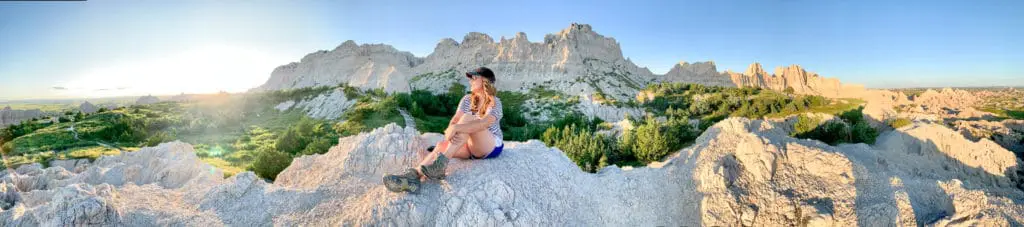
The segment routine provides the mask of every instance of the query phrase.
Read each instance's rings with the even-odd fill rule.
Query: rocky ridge
[[[29,110],[14,110],[9,106],[7,106],[0,110],[0,128],[5,127],[3,126],[18,124],[26,120],[30,120],[30,119],[43,116],[44,114],[43,112],[37,109]]]
[[[148,96],[142,96],[137,99],[135,103],[135,105],[143,105],[156,103],[160,101],[159,98],[156,97],[151,95],[146,95]]]
[[[354,87],[367,88],[382,88],[389,92],[409,90],[408,81],[413,77],[411,68],[422,63],[422,59],[414,56],[410,53],[398,50],[389,45],[379,44],[369,44],[357,45],[354,41],[349,40],[330,51],[321,50],[307,55],[298,62],[294,62],[275,68],[266,83],[254,89],[255,91],[322,86],[334,86],[344,83]]]
[[[773,225],[847,226],[852,225],[1017,225],[1024,222],[1024,193],[1020,188],[1020,163],[1015,163],[1011,153],[987,140],[969,141],[946,127],[924,123],[884,133],[875,145],[849,144],[833,147],[817,141],[790,138],[785,130],[768,121],[729,118],[711,127],[690,146],[664,161],[641,168],[608,167],[595,174],[583,173],[562,152],[536,141],[506,143],[506,153],[494,160],[454,160],[449,166],[449,177],[445,181],[428,183],[419,194],[390,193],[380,183],[380,176],[406,168],[418,158],[415,147],[441,139],[439,134],[420,134],[411,127],[401,128],[393,124],[363,134],[342,138],[327,154],[298,157],[273,183],[266,183],[248,171],[223,180],[220,171],[198,160],[189,144],[173,142],[117,156],[104,156],[77,174],[61,167],[26,166],[0,175],[0,198],[9,204],[0,211],[0,221],[4,226],[89,224],[94,225],[524,225]]]
[[[718,72],[713,62],[679,63],[664,75],[657,75],[625,58],[616,39],[597,34],[590,25],[575,23],[557,33],[545,35],[543,42],[530,42],[524,32],[517,33],[511,38],[501,37],[497,41],[487,34],[470,32],[459,42],[450,38],[442,39],[428,56],[420,58],[384,44],[369,44],[357,45],[351,39],[332,51],[318,51],[303,57],[301,61],[278,67],[265,84],[253,90],[272,90],[326,85],[333,86],[342,83],[364,88],[383,88],[387,91],[408,92],[411,88],[444,91],[453,83],[467,84],[460,73],[483,65],[494,70],[498,76],[497,88],[501,90],[526,91],[536,86],[582,96],[598,93],[619,100],[631,100],[641,88],[652,82],[681,82],[734,87],[752,86],[782,91],[790,87],[800,94],[812,94],[834,97],[854,96],[865,89],[860,85],[841,85],[837,79],[821,77],[814,73],[807,72],[799,66],[779,67],[774,74],[767,74],[758,63],[753,63],[746,73]]]
[[[94,113],[98,111],[99,107],[87,101],[86,101],[79,105],[79,111],[80,111],[87,114],[90,113]]]

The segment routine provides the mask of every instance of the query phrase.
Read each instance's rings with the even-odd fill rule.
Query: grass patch
[[[894,119],[887,120],[887,124],[891,127],[895,129],[901,128],[912,124],[911,120],[907,118],[898,118]]]
[[[978,107],[979,110],[987,112],[992,113],[998,117],[1006,119],[1011,119],[1024,120],[1024,109],[1013,109],[1001,108],[989,106]]]
[[[232,163],[220,158],[201,158],[202,162],[209,164],[214,167],[222,170],[224,177],[227,178],[235,175],[242,172],[246,171],[245,168],[236,164]]]
[[[835,100],[827,105],[817,106],[813,106],[808,109],[796,111],[787,111],[765,115],[766,118],[784,117],[796,114],[809,113],[825,113],[835,115],[837,115],[848,111],[857,109],[867,102],[863,100],[859,99],[847,98]]]
[[[65,156],[60,159],[87,159],[91,161],[95,161],[97,159],[102,156],[107,156],[118,155],[121,153],[119,150],[106,147],[102,146],[92,146],[90,147],[83,147],[71,149],[67,151]],[[126,148],[127,151],[137,150],[137,148],[130,149]]]

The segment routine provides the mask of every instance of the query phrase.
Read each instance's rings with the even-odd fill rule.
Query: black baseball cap
[[[472,76],[477,75],[482,76],[488,79],[493,84],[496,80],[495,75],[492,70],[486,67],[482,67],[475,69],[466,73],[466,77],[472,79]]]

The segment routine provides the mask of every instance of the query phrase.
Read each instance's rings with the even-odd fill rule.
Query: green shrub
[[[850,128],[844,122],[838,121],[827,121],[821,128],[824,130],[818,134],[818,139],[831,145],[835,145],[841,143],[846,143],[852,141]]]
[[[906,118],[895,118],[897,119],[892,119],[888,121],[888,125],[895,129],[896,129],[912,124],[912,122],[910,119]]]
[[[553,145],[560,149],[584,171],[589,172],[595,172],[609,163],[603,155],[611,149],[607,140],[603,136],[584,129],[578,128],[574,125],[570,125],[560,129],[551,126],[543,133],[542,138],[545,143]]]
[[[163,132],[157,132],[152,134],[148,137],[144,143],[145,146],[155,146],[163,142],[167,142],[173,140],[173,137],[168,134],[169,133]]]
[[[670,152],[669,137],[664,134],[661,125],[657,121],[650,117],[649,116],[645,123],[640,125],[635,128],[635,142],[632,147],[632,151],[635,155],[636,159],[644,163],[647,163],[660,160]]]
[[[807,116],[802,114],[798,116],[797,121],[794,125],[794,129],[790,135],[799,138],[815,139],[833,145],[841,143],[862,143],[873,144],[879,134],[877,130],[870,126],[867,122],[863,120],[863,115],[860,109],[843,112],[838,119],[829,121],[822,123],[820,119]]]
[[[874,144],[876,139],[879,134],[877,130],[871,127],[868,123],[862,121],[853,125],[852,130],[851,128],[853,140],[852,142],[857,143],[861,143]]]
[[[860,107],[860,108],[852,110],[845,111],[841,113],[839,117],[848,123],[853,124],[864,122],[863,117],[863,112],[862,114],[863,107]]]
[[[307,145],[301,153],[306,155],[317,154],[323,154],[328,152],[330,148],[337,144],[337,139],[323,138],[317,138]]]
[[[273,181],[279,173],[289,166],[292,160],[292,157],[286,153],[268,149],[264,149],[259,151],[252,163],[248,169],[263,178]]]
[[[793,131],[791,132],[791,136],[795,136],[810,132],[814,130],[821,124],[821,120],[819,118],[807,116],[807,115],[802,114],[797,116],[797,121],[795,122]]]
[[[846,123],[841,120],[831,120],[826,122],[825,122],[809,131],[806,131],[798,133],[799,130],[794,130],[794,137],[818,140],[829,144],[834,145],[841,143],[847,143],[852,141],[852,137],[850,127],[846,125]],[[805,130],[805,126],[793,127],[801,130]]]
[[[289,154],[297,154],[301,152],[305,147],[308,141],[301,137],[296,130],[292,129],[293,130],[287,130],[284,134],[279,136],[275,143],[276,150],[282,152]]]

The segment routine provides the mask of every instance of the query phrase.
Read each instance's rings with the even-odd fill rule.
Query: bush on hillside
[[[701,131],[690,125],[686,118],[670,118],[664,122],[660,122],[649,115],[645,120],[632,130],[624,132],[623,136],[619,140],[619,147],[621,155],[633,154],[636,160],[644,164],[656,161],[659,161],[669,154],[679,150],[686,144],[693,141],[699,135]]]
[[[252,163],[247,170],[253,171],[257,175],[263,178],[273,181],[279,173],[289,166],[293,158],[289,154],[269,149],[258,150],[258,153]]]
[[[293,129],[288,130],[283,134],[278,137],[275,143],[276,150],[282,152],[293,155],[301,152],[305,147],[308,142],[305,138],[301,137],[297,131]]]
[[[559,148],[584,171],[589,172],[596,172],[601,168],[608,164],[604,154],[611,149],[611,148],[604,136],[595,133],[589,130],[578,128],[576,125],[572,124],[560,129],[553,127],[548,128],[542,135],[542,140],[546,143]]]
[[[805,138],[818,140],[833,145],[841,143],[862,143],[873,144],[879,134],[877,130],[869,125],[864,119],[862,111],[863,108],[842,112],[837,119],[822,123],[820,119],[803,115],[798,116],[791,135],[797,138]]]
[[[306,155],[319,154],[323,154],[328,152],[330,148],[337,144],[337,139],[325,138],[315,138],[312,142],[307,145],[301,153],[301,154]]]

